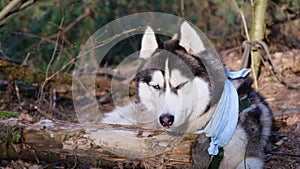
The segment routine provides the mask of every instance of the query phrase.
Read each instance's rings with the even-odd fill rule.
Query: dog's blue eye
[[[152,85],[153,88],[159,90],[160,88],[160,86],[158,85]]]

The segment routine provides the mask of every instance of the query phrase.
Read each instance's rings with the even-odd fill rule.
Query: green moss
[[[14,127],[10,125],[3,125],[3,123],[0,127],[0,149],[7,149],[9,144],[21,143],[22,141],[22,129],[18,127]],[[0,111],[1,113],[4,111]]]
[[[8,119],[13,117],[17,117],[19,114],[20,113],[8,111],[2,110],[0,110],[0,120],[3,120]]]
[[[22,137],[20,132],[17,130],[18,131],[13,131],[12,134],[12,138],[14,143],[20,143],[21,141],[21,137]]]

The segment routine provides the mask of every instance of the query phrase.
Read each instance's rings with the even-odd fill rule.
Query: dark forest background
[[[0,58],[6,57],[16,62],[22,62],[26,59],[29,65],[41,71],[45,71],[53,53],[55,52],[55,58],[50,68],[51,73],[57,70],[67,63],[79,53],[81,47],[93,33],[107,23],[116,19],[133,13],[154,11],[167,13],[183,17],[190,21],[200,28],[212,41],[218,51],[239,46],[246,38],[240,13],[237,8],[242,10],[247,22],[248,30],[251,26],[252,20],[252,9],[251,1],[237,0],[223,0],[201,1],[194,0],[182,1],[161,0],[139,1],[113,0],[71,0],[67,1],[55,0],[50,0],[46,1],[23,1],[13,10],[0,20]],[[299,31],[300,27],[299,18],[300,2],[296,0],[269,0],[267,11],[265,40],[270,46],[271,50],[284,50],[300,47],[299,38],[300,40]],[[105,60],[110,65],[118,61],[119,59],[136,50],[137,44],[124,42],[110,52]],[[7,0],[0,0],[0,10],[11,1]],[[59,47],[54,51],[56,43],[59,43]],[[60,31],[60,37],[56,37]],[[27,2],[29,6],[25,6]]]

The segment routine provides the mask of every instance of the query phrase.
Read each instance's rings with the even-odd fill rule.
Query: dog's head
[[[189,23],[185,21],[180,24],[178,33],[176,38],[163,42],[160,41],[154,32],[152,28],[148,26],[143,34],[140,55],[140,65],[136,77],[137,81],[139,98],[142,104],[151,112],[156,112],[157,114],[158,123],[163,127],[169,130],[173,130],[202,115],[209,107],[211,99],[210,84],[207,71],[206,70],[198,55],[204,52],[205,50],[203,43],[197,33]]]

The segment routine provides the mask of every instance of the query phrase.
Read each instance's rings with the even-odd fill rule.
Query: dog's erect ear
[[[154,33],[153,29],[149,26],[147,26],[147,27],[144,34],[143,34],[141,47],[140,58],[147,59],[151,56],[154,51],[158,48],[158,44],[155,33]]]
[[[183,21],[180,26],[180,29],[178,34],[179,44],[181,46],[186,50],[189,54],[196,55],[205,50],[204,45],[200,37],[196,31],[187,21]]]

